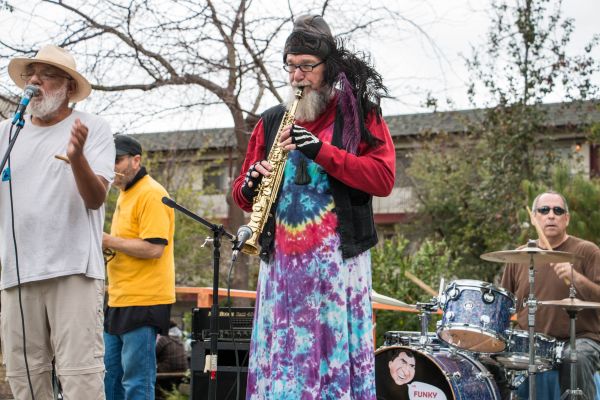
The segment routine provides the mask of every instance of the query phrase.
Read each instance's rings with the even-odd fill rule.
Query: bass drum
[[[376,377],[376,391],[378,400],[404,400],[427,399],[446,400],[457,399],[500,400],[499,390],[491,375],[481,363],[464,353],[442,349],[438,351],[433,351],[407,346],[387,346],[378,349],[375,353]]]

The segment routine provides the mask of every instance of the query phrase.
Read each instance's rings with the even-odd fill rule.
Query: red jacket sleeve
[[[327,173],[348,186],[365,192],[375,196],[384,197],[390,194],[394,185],[395,175],[395,148],[388,127],[383,118],[377,119],[373,113],[366,122],[366,127],[375,137],[383,142],[369,148],[366,144],[361,142],[357,156],[328,143],[323,143],[315,161],[324,168]]]
[[[241,168],[239,176],[235,180],[232,187],[232,195],[233,199],[239,207],[245,211],[250,212],[252,204],[243,195],[241,190],[243,185],[246,173],[250,167],[252,165],[258,161],[265,159],[265,155],[264,130],[263,121],[261,118],[255,127],[251,135],[248,146],[244,162]]]

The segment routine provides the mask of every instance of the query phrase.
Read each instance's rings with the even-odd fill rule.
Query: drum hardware
[[[527,376],[526,371],[510,370],[506,370],[505,373],[507,378],[508,384],[510,391],[510,400],[518,400],[517,390],[524,382]]]
[[[569,291],[569,297],[561,300],[539,301],[539,305],[559,306],[565,310],[569,316],[569,336],[570,354],[569,358],[570,368],[570,387],[561,396],[561,400],[567,398],[571,399],[584,397],[582,390],[578,388],[577,379],[575,369],[577,361],[576,338],[576,323],[577,313],[584,309],[600,309],[600,303],[583,301],[576,298],[576,290],[574,285],[573,266],[571,263],[571,275]]]
[[[486,315],[482,315],[480,318],[481,323],[483,328],[486,329],[490,322],[490,317]]]
[[[488,261],[496,262],[522,264],[529,264],[529,294],[526,302],[528,310],[529,353],[528,375],[529,379],[529,399],[536,399],[536,383],[535,375],[537,371],[535,360],[535,316],[537,309],[537,302],[534,291],[535,272],[534,267],[550,263],[573,262],[581,257],[571,253],[542,249],[537,246],[535,240],[529,240],[525,247],[516,250],[500,251],[483,254],[481,258]],[[572,381],[574,374],[571,374]],[[574,329],[574,320],[573,322],[573,331]]]
[[[489,372],[485,371],[487,372],[478,372],[476,375],[476,379],[483,381],[483,380],[488,379],[493,379],[493,375]]]
[[[569,362],[571,363],[570,368],[570,387],[561,396],[561,400],[567,398],[571,399],[584,397],[583,392],[577,385],[577,379],[575,369],[577,361],[576,341],[575,338],[576,330],[575,321],[578,313],[582,308],[578,309],[574,308],[566,309],[570,319],[570,352]],[[573,282],[572,278],[570,282]]]
[[[416,307],[419,312],[420,328],[421,328],[419,340],[420,347],[425,347],[431,345],[431,340],[428,334],[428,325],[429,327],[430,313],[438,311],[438,300],[435,296],[428,302],[417,302]]]

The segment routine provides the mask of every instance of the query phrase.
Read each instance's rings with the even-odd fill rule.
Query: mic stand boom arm
[[[40,90],[39,87],[32,85],[27,85],[24,90],[24,94],[21,99],[11,123],[12,125],[17,127],[14,136],[10,137],[9,144],[0,164],[0,171],[2,171],[2,178],[11,179],[10,169],[4,172],[4,168],[7,162],[13,147],[19,134],[25,123],[24,117],[24,113],[32,97],[37,96]],[[5,178],[4,174],[8,175]]]
[[[210,374],[209,379],[209,391],[208,400],[216,400],[217,390],[217,376],[218,328],[218,322],[219,308],[218,301],[219,273],[221,237],[223,236],[235,242],[235,237],[224,229],[222,225],[213,224],[181,206],[174,201],[167,197],[162,197],[162,203],[179,211],[207,227],[213,232],[213,286],[212,301],[210,323],[210,356],[208,360]]]

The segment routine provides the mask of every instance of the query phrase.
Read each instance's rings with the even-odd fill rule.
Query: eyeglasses
[[[303,72],[312,72],[314,68],[324,63],[325,61],[324,59],[323,61],[313,64],[287,64],[287,63],[283,65],[283,69],[288,72],[295,72],[297,68],[298,69],[299,69]]]
[[[543,206],[538,208],[537,207],[536,211],[543,215],[548,215],[551,210],[553,211],[555,215],[560,216],[566,213],[566,211],[564,208],[557,206],[551,207],[547,206]]]
[[[65,75],[48,72],[42,72],[36,73],[28,72],[26,73],[21,73],[20,76],[21,78],[24,82],[28,82],[34,75],[37,75],[39,79],[45,82],[46,81],[53,81],[62,78],[70,80],[73,80],[73,78],[69,76]]]

